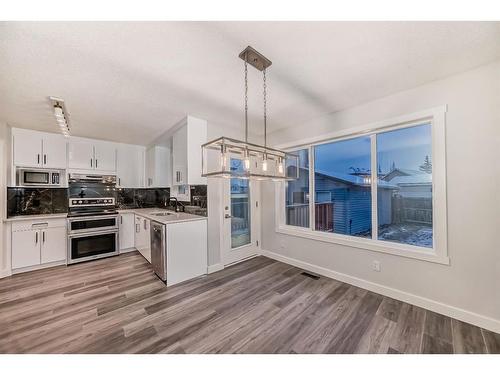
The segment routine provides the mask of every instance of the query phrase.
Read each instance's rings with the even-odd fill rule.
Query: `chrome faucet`
[[[174,200],[175,202],[175,212],[180,212],[179,206],[180,207],[184,207],[184,206],[181,201],[180,203],[177,198],[173,197],[169,197],[167,202],[170,203],[170,201]]]

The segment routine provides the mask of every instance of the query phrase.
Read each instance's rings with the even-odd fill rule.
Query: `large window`
[[[422,112],[415,115],[425,120],[412,121],[411,116],[401,117],[401,123],[383,123],[377,128],[360,128],[358,135],[342,134],[323,141],[317,139],[312,143],[295,152],[299,155],[300,163],[299,179],[286,182],[278,205],[284,212],[278,222],[278,229],[284,233],[315,239],[444,263],[448,263],[446,244],[446,187],[444,157],[444,107],[429,110],[425,117]]]
[[[432,209],[432,158],[431,125],[425,124],[418,126],[386,132],[377,135],[376,143],[377,147],[378,181],[377,185],[378,203],[378,239],[423,247],[433,248]]]
[[[299,156],[299,179],[287,182],[285,196],[285,219],[287,225],[303,227],[309,227],[309,158],[308,149],[304,149],[293,152],[292,153]],[[295,171],[291,171],[286,174],[295,175]],[[286,165],[287,168],[296,168],[296,165],[290,166]]]
[[[314,147],[314,177],[315,199],[314,209],[315,215],[315,230],[370,238],[372,225],[371,210],[371,194],[370,173],[371,158],[370,154],[371,146],[370,136],[364,136],[347,140],[318,145]]]

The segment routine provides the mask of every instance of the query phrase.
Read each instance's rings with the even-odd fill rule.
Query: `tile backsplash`
[[[117,191],[117,206],[120,208],[137,208],[160,207],[164,206],[170,195],[170,191],[169,188],[119,188]]]
[[[9,187],[7,190],[7,217],[22,215],[40,215],[47,214],[66,213],[68,210],[68,191],[64,188],[31,188]]]
[[[22,215],[38,215],[60,213],[68,213],[68,189],[64,188],[31,188],[9,187],[7,190],[7,217]],[[165,204],[170,196],[170,188],[120,188],[116,190],[116,197],[117,207],[122,209],[131,208],[165,207]],[[195,185],[190,187],[191,201],[182,203],[191,206],[197,206],[205,210],[201,213],[206,215],[207,201],[207,185]]]

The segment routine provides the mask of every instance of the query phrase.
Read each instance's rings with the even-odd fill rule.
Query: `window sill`
[[[434,249],[426,249],[410,245],[389,242],[369,239],[359,238],[330,233],[324,233],[312,230],[308,228],[302,228],[285,225],[278,225],[276,229],[277,233],[299,237],[329,243],[333,243],[351,247],[409,258],[421,260],[446,265],[450,265],[450,260],[448,256],[439,255]]]

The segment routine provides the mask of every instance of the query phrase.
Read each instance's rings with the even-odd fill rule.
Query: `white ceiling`
[[[10,125],[52,131],[57,129],[47,97],[51,95],[64,98],[71,116],[72,134],[130,143],[147,144],[187,114],[203,118],[222,126],[233,126],[243,129],[243,63],[236,55],[249,44],[274,61],[268,72],[270,131],[303,124],[306,120],[413,87],[496,60],[500,58],[500,22],[67,22],[2,22],[0,26],[0,120],[7,121]],[[261,73],[250,67],[250,93],[251,131],[262,132],[262,90]]]

